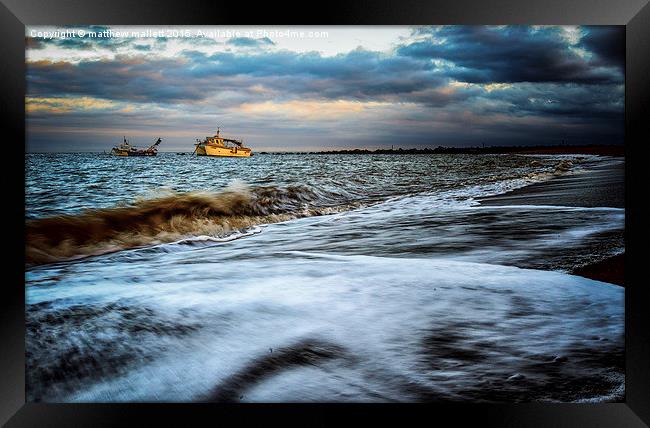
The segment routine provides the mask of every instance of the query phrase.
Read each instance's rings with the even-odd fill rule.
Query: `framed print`
[[[3,2],[3,113],[8,118],[7,159],[24,159],[22,171],[6,172],[12,197],[6,208],[23,227],[14,242],[25,250],[9,251],[4,316],[3,417],[9,426],[122,424],[154,415],[168,423],[203,416],[255,423],[250,417],[317,420],[326,425],[337,419],[397,421],[443,413],[463,423],[526,426],[643,426],[648,423],[647,300],[637,261],[641,254],[639,197],[647,116],[649,5],[632,0],[617,4],[571,1],[571,5],[502,2],[479,9],[461,2],[329,5],[322,15],[287,18],[278,8],[231,5],[156,3]]]

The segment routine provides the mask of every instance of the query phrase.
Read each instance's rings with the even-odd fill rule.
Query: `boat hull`
[[[155,156],[158,154],[155,152],[147,152],[143,153],[139,152],[132,152],[124,150],[113,150],[112,153],[113,155],[125,157],[138,156],[138,157],[149,156]]]
[[[246,148],[234,147],[222,147],[207,145],[203,146],[199,146],[197,149],[196,154],[201,156],[224,157],[250,157],[252,153],[250,149]]]

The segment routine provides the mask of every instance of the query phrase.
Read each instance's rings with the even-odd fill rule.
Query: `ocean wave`
[[[26,229],[26,263],[32,265],[67,260],[125,249],[164,243],[171,243],[201,236],[216,238],[222,238],[254,226],[285,221],[296,218],[333,213],[347,208],[352,204],[331,205],[335,197],[305,186],[289,186],[284,188],[271,186],[250,187],[241,183],[236,183],[218,193],[198,192],[176,193],[167,191],[165,195],[146,199],[140,198],[130,205],[112,208],[88,210],[76,215],[55,216],[27,221]]]
[[[72,260],[129,249],[189,241],[222,241],[249,235],[248,229],[255,226],[282,222],[299,218],[337,213],[378,203],[403,200],[409,203],[411,209],[415,209],[414,200],[424,198],[426,210],[432,203],[438,208],[474,205],[476,198],[504,193],[534,183],[548,180],[559,174],[567,173],[574,165],[570,160],[560,160],[554,170],[528,171],[522,174],[492,175],[477,183],[465,183],[459,188],[400,195],[381,200],[367,199],[351,194],[342,188],[325,190],[306,185],[290,186],[250,186],[240,181],[234,181],[221,192],[188,192],[180,193],[164,188],[137,198],[132,204],[110,208],[92,209],[76,214],[63,215],[27,220],[26,261],[27,266]]]

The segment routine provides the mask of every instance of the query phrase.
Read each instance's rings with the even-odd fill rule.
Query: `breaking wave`
[[[236,182],[218,193],[200,192],[173,193],[149,199],[138,199],[132,204],[120,207],[88,210],[79,214],[56,216],[28,221],[26,227],[26,264],[31,265],[47,263],[106,253],[125,249],[177,241],[188,236],[201,236],[224,237],[257,225],[281,222],[302,217],[327,214],[349,208],[351,204],[332,206],[334,197],[304,186],[290,186],[284,188],[269,186],[251,188],[240,182]]]

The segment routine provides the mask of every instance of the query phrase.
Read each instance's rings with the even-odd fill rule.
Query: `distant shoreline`
[[[258,155],[284,155],[295,154],[302,155],[315,154],[319,155],[340,154],[360,155],[375,154],[403,155],[410,154],[543,154],[547,155],[562,154],[597,155],[619,157],[625,157],[625,147],[621,145],[556,145],[554,146],[502,146],[480,147],[440,147],[419,149],[415,148],[407,149],[400,148],[396,149],[378,149],[374,150],[364,149],[352,149],[317,151],[286,151],[282,152],[264,151],[252,151]],[[61,154],[88,153],[109,154],[105,152],[26,152],[26,154]],[[172,154],[176,153],[191,154],[191,151],[169,150],[161,150],[159,154],[167,153]]]
[[[440,146],[435,148],[415,149],[379,149],[375,150],[361,149],[351,149],[328,151],[309,152],[311,154],[417,154],[550,154],[578,154],[599,155],[621,157],[625,156],[625,147],[621,145],[577,145],[573,146],[561,145],[554,146],[505,146],[483,147],[446,147]]]

